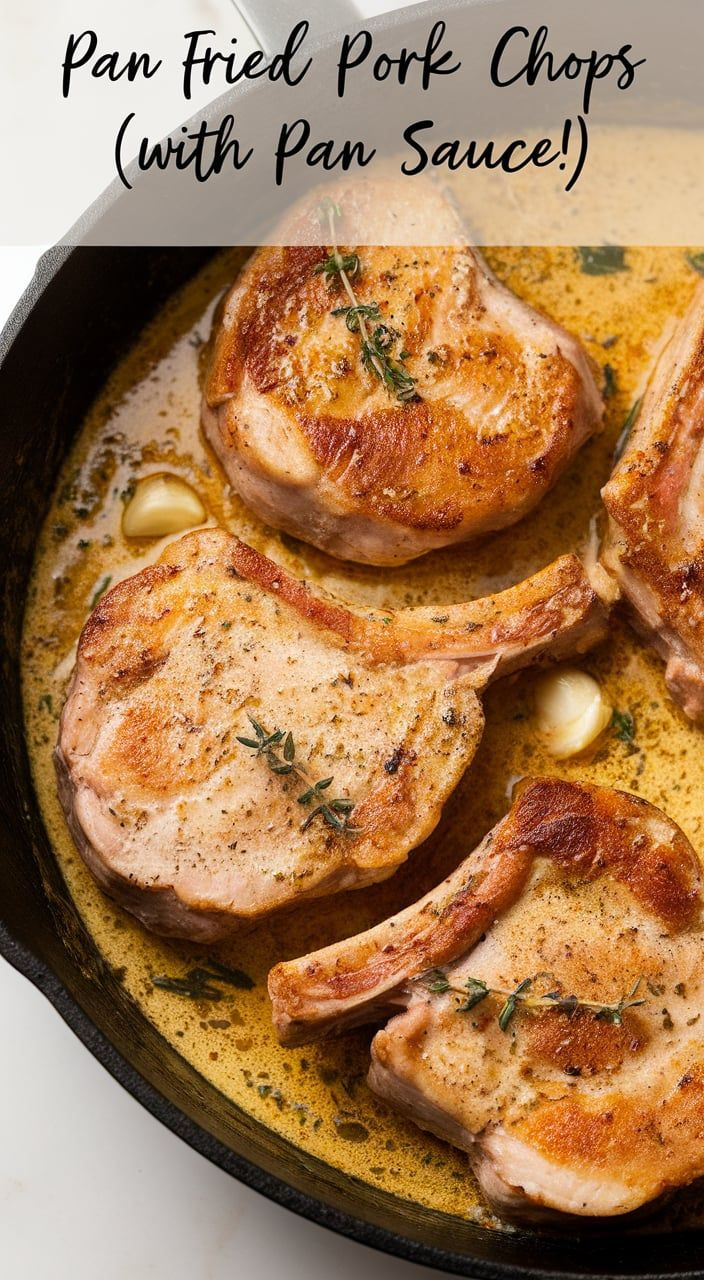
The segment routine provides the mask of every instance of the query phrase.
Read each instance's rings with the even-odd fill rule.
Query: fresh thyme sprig
[[[255,985],[249,975],[238,969],[234,969],[210,958],[206,962],[208,967],[197,967],[190,969],[182,978],[165,975],[152,975],[152,983],[154,987],[182,997],[198,1000],[220,1001],[225,994],[220,988],[222,984],[241,990],[251,990]]]
[[[392,349],[396,336],[389,327],[382,323],[378,303],[359,304],[350,280],[361,272],[361,263],[358,253],[342,255],[337,246],[335,218],[340,216],[339,206],[327,196],[319,205],[319,217],[328,224],[332,249],[327,259],[314,268],[315,274],[324,274],[328,281],[339,277],[350,304],[331,311],[334,316],[344,316],[349,331],[359,334],[361,342],[361,357],[364,368],[377,377],[398,400],[406,402],[417,398],[415,382],[400,358],[393,358]],[[366,321],[379,321],[371,332]]]
[[[313,806],[312,811],[302,824],[301,830],[306,831],[317,816],[321,817],[324,823],[338,831],[348,835],[357,835],[360,829],[350,824],[349,817],[355,806],[355,802],[346,797],[325,798],[325,794],[335,780],[332,776],[315,782],[303,764],[296,759],[296,750],[293,736],[290,731],[276,730],[270,733],[253,716],[247,715],[257,738],[237,736],[237,741],[255,752],[256,756],[263,758],[273,773],[279,776],[293,775],[304,785],[305,789],[297,798],[298,803],[304,806]]]
[[[498,1025],[502,1031],[506,1031],[519,1005],[529,1010],[555,1009],[564,1012],[570,1019],[580,1008],[592,1012],[596,1020],[606,1021],[614,1025],[621,1025],[625,1010],[643,1005],[645,1000],[635,998],[642,980],[637,979],[628,994],[615,1003],[608,1003],[580,999],[575,995],[564,995],[556,990],[540,995],[531,994],[531,989],[537,977],[527,978],[520,982],[513,991],[490,987],[480,979],[468,978],[462,987],[453,985],[443,970],[435,969],[425,974],[425,985],[431,993],[443,993],[450,992],[461,997],[461,1002],[457,1007],[457,1012],[468,1012],[489,996],[502,998],[502,1004],[498,1017]]]

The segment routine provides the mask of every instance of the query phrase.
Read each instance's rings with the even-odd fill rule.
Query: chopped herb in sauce
[[[218,981],[242,990],[251,990],[255,985],[254,981],[247,973],[242,970],[225,965],[211,958],[207,962],[209,969],[213,971],[211,976]]]
[[[578,247],[577,252],[582,272],[589,275],[598,275],[615,274],[629,269],[625,262],[625,249],[620,246],[605,245],[593,247]]]
[[[687,254],[686,256],[688,264],[698,273],[704,276],[704,252],[699,252],[695,254]]]
[[[226,966],[215,960],[210,959],[206,962],[208,967],[195,967],[188,971],[184,977],[173,977],[165,975],[156,975],[151,978],[154,987],[183,997],[200,1000],[220,1001],[225,993],[219,988],[223,984],[242,990],[250,990],[255,986],[254,981],[243,971]]]
[[[611,725],[616,737],[621,741],[627,745],[633,745],[635,740],[635,721],[633,715],[627,711],[623,712],[615,709],[612,716]]]
[[[611,364],[607,362],[603,367],[604,384],[603,387],[603,396],[605,400],[611,399],[617,390],[617,382],[615,372]]]
[[[154,987],[182,997],[199,1000],[220,1001],[223,997],[223,992],[206,980],[205,971],[196,968],[191,970],[182,978],[172,977],[165,975],[153,975],[152,982]]]

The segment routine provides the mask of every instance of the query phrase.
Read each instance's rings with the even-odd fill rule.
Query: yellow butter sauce
[[[487,729],[477,757],[433,836],[386,885],[320,902],[261,926],[214,952],[221,961],[246,971],[256,983],[251,991],[230,989],[219,1003],[194,1002],[153,987],[153,974],[181,975],[204,956],[194,948],[153,938],[99,892],[72,844],[58,803],[51,755],[78,634],[99,591],[156,556],[160,543],[126,543],[120,530],[123,504],[136,477],[166,469],[184,477],[200,494],[211,521],[221,523],[288,568],[347,600],[381,606],[456,601],[516,582],[568,549],[583,550],[624,418],[640,390],[665,322],[685,307],[698,278],[683,249],[630,249],[622,273],[599,276],[584,275],[574,249],[509,249],[488,251],[490,265],[508,286],[578,334],[596,367],[611,366],[605,432],[587,444],[559,485],[527,520],[480,545],[431,554],[405,568],[386,570],[346,565],[269,530],[232,495],[198,428],[198,367],[215,300],[244,259],[237,250],[218,257],[168,306],[120,365],[86,420],[62,471],[38,545],[25,622],[23,665],[25,712],[34,779],[44,818],[71,894],[108,963],[124,973],[124,986],[159,1030],[217,1088],[263,1123],[344,1172],[428,1206],[489,1222],[463,1155],[424,1134],[375,1099],[365,1085],[370,1033],[361,1031],[324,1045],[283,1051],[272,1033],[265,981],[270,965],[366,927],[417,898],[459,862],[506,809],[512,781],[525,774],[544,772],[632,789],[667,810],[699,849],[704,851],[704,753],[700,734],[671,703],[664,686],[662,665],[617,621],[609,642],[585,658],[583,666],[601,681],[612,704],[634,715],[637,737],[632,747],[609,734],[590,758],[558,762],[548,756],[530,728],[531,673],[493,687],[486,699]]]

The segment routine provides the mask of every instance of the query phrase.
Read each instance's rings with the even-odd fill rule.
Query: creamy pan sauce
[[[198,364],[215,300],[244,258],[235,251],[217,259],[168,306],[117,370],[81,429],[63,469],[38,546],[25,623],[23,672],[26,722],[35,783],[46,824],[72,896],[109,964],[121,973],[126,989],[161,1032],[217,1088],[261,1122],[344,1172],[428,1206],[493,1223],[483,1209],[464,1156],[397,1117],[371,1095],[365,1084],[370,1033],[358,1032],[321,1046],[283,1051],[273,1036],[265,982],[271,964],[363,929],[417,898],[457,864],[507,809],[511,784],[523,774],[545,773],[630,789],[663,807],[704,852],[704,754],[701,737],[666,695],[662,666],[618,620],[609,643],[587,657],[582,666],[600,680],[614,705],[635,717],[635,741],[631,746],[608,733],[590,757],[558,763],[546,756],[530,725],[533,677],[528,673],[494,687],[486,700],[487,730],[472,768],[448,804],[440,828],[392,879],[379,887],[330,899],[268,923],[213,953],[221,961],[245,971],[255,982],[250,991],[224,987],[220,1002],[193,1001],[153,987],[153,974],[180,976],[206,957],[194,947],[154,939],[99,892],[72,844],[58,802],[51,755],[79,632],[99,591],[156,558],[162,542],[126,543],[121,532],[122,506],[136,477],[164,469],[184,476],[200,494],[211,522],[221,523],[290,570],[348,601],[377,606],[457,601],[517,582],[564,551],[584,551],[618,434],[640,389],[668,318],[686,307],[698,276],[682,249],[633,249],[626,252],[627,269],[611,275],[585,275],[574,249],[491,249],[488,262],[506,284],[579,335],[594,363],[611,369],[605,431],[586,445],[558,486],[528,519],[481,545],[434,553],[402,569],[347,566],[269,530],[233,496],[198,430]]]

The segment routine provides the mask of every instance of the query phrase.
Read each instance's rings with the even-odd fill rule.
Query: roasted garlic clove
[[[190,485],[178,476],[168,473],[156,473],[138,481],[133,495],[125,507],[122,519],[122,531],[127,538],[159,537],[179,532],[202,524],[206,518],[206,512],[198,495]]]
[[[557,759],[564,759],[579,754],[597,739],[611,721],[613,709],[596,680],[585,672],[574,668],[559,668],[545,674],[538,680],[535,691],[535,725],[549,752]]]

